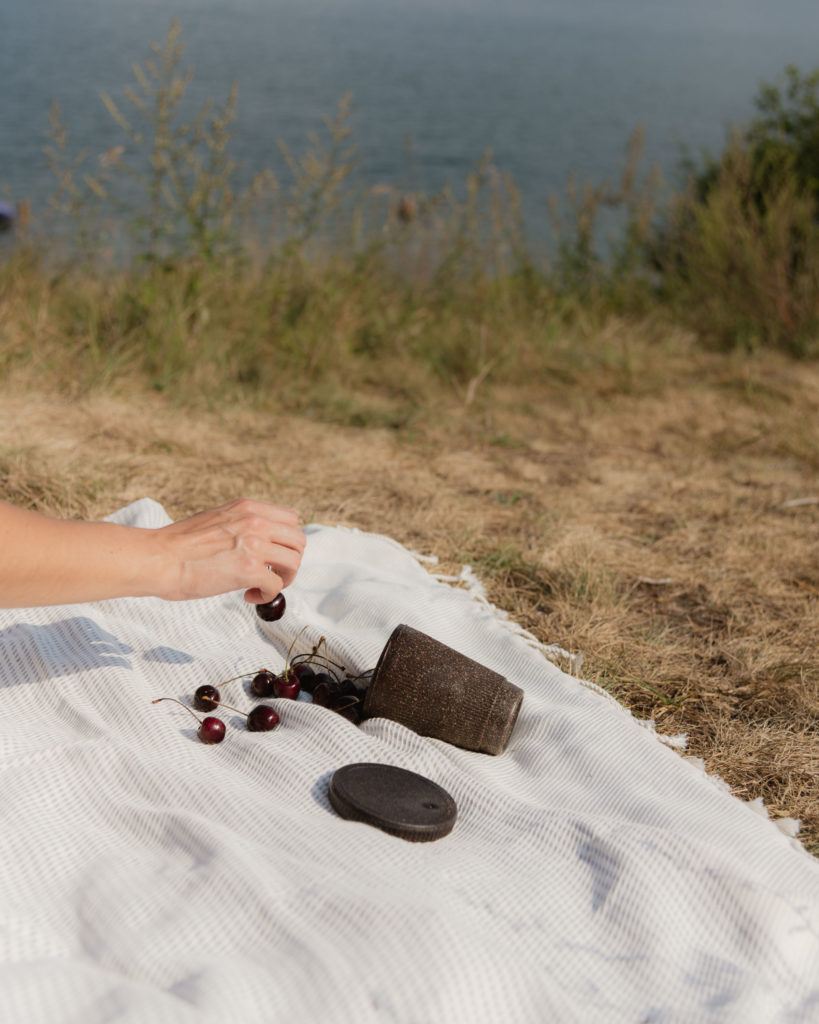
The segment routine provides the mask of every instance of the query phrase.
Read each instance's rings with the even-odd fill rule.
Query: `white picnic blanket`
[[[0,612],[0,1020],[1,1024],[388,1022],[395,1024],[514,1024],[518,1022],[798,1022],[819,1020],[819,865],[787,836],[667,747],[613,701],[556,668],[481,601],[432,577],[411,553],[387,538],[315,525],[283,620],[263,627],[240,594],[176,604],[147,599]],[[196,687],[263,666],[280,668],[288,641],[305,624],[309,644],[323,633],[335,657],[361,671],[371,666],[397,623],[406,621],[504,674],[526,691],[522,710],[506,753],[498,757],[464,751],[378,718],[356,727],[332,712],[305,702],[279,702],[283,723],[270,734],[249,734],[229,712],[227,739],[215,748],[195,741],[195,722],[181,707],[149,700],[163,694],[188,700]],[[386,762],[418,771],[446,787],[460,807],[456,829],[441,841],[414,844],[335,816],[325,795],[332,770],[356,761]],[[111,517],[123,523],[157,528],[169,521],[161,506],[146,498]],[[243,709],[253,704],[237,681],[223,687],[223,698]]]

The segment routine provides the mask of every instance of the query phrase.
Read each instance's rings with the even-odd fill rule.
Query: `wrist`
[[[134,596],[150,596],[170,600],[178,599],[180,588],[181,565],[175,551],[174,538],[160,529],[150,529],[129,527],[129,532],[136,534],[134,539],[137,551],[137,573],[134,582]]]

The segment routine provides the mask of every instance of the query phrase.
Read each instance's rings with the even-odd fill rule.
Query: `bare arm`
[[[244,588],[246,600],[257,603],[270,600],[296,576],[306,542],[295,511],[263,502],[241,499],[159,529],[143,529],[112,524],[60,520],[0,502],[0,607],[23,607],[84,602],[123,596],[156,596],[171,600],[199,598]]]

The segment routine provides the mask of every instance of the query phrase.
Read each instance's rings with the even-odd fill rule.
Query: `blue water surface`
[[[240,95],[234,147],[245,176],[266,165],[279,166],[276,138],[298,147],[347,90],[353,94],[353,122],[365,182],[432,189],[460,181],[489,146],[498,164],[518,180],[531,218],[541,216],[549,193],[562,188],[570,172],[595,181],[618,173],[628,135],[638,124],[645,128],[647,158],[673,177],[683,145],[693,152],[720,146],[728,126],[751,116],[758,82],[775,77],[788,62],[808,69],[819,63],[819,4],[814,0],[373,0],[176,0],[172,8],[163,0],[3,0],[0,10],[0,186],[4,195],[43,203],[53,186],[43,158],[49,103],[59,99],[75,143],[99,152],[121,140],[97,96],[102,88],[118,95],[130,77],[130,63],[145,56],[150,41],[163,36],[173,15],[182,19],[189,61],[196,67],[195,97],[224,96],[235,79]]]

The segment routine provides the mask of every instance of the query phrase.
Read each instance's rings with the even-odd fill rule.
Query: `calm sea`
[[[42,155],[50,100],[59,99],[77,143],[101,152],[119,139],[97,96],[101,88],[116,93],[129,79],[131,61],[144,57],[149,41],[163,36],[173,14],[182,20],[189,59],[196,69],[196,96],[223,96],[236,79],[240,98],[235,150],[246,172],[277,163],[276,138],[297,146],[348,89],[353,94],[355,133],[366,180],[410,188],[460,182],[487,147],[521,185],[529,211],[536,213],[550,192],[561,188],[570,172],[597,180],[617,172],[628,135],[639,124],[646,130],[647,157],[672,175],[684,146],[693,153],[721,145],[727,126],[751,116],[757,83],[775,77],[788,62],[807,69],[819,64],[819,2],[815,0],[177,0],[171,8],[165,0],[1,0],[0,11],[0,186],[7,195],[42,201],[51,186]]]

